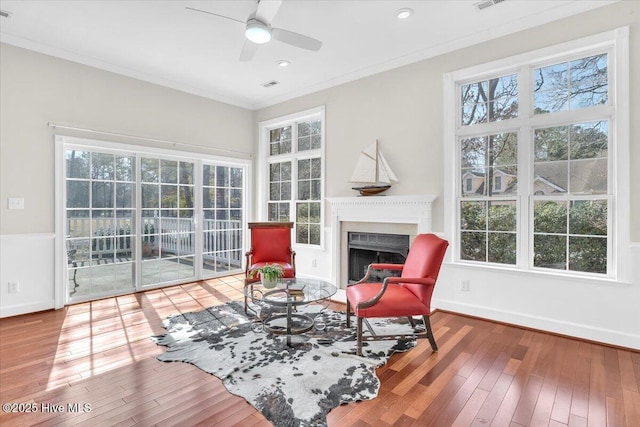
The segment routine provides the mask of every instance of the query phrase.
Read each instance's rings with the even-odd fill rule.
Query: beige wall
[[[251,153],[254,148],[253,112],[240,108],[67,61],[0,43],[0,234],[54,233],[54,130],[46,125],[51,122],[86,128],[234,150]],[[64,131],[60,133],[144,145],[142,141]],[[25,210],[7,210],[8,197],[25,198]],[[204,150],[208,154],[225,154],[220,152]],[[165,148],[163,144],[150,144]]]
[[[632,165],[640,165],[640,121],[638,117],[640,110],[640,35],[640,2],[626,1],[543,26],[393,70],[306,96],[258,111],[255,118],[258,122],[320,105],[326,105],[326,161],[330,171],[327,175],[326,193],[328,197],[354,195],[348,182],[359,151],[378,138],[386,158],[400,180],[387,194],[435,194],[441,196],[434,205],[433,230],[442,231],[444,210],[441,197],[443,192],[443,73],[465,68],[624,26],[630,25],[631,87],[631,177],[631,241],[640,242],[640,169]]]

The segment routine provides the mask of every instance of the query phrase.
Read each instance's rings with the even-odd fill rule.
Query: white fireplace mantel
[[[431,231],[432,205],[437,196],[433,195],[410,195],[406,196],[377,196],[355,197],[333,197],[327,198],[331,206],[332,224],[338,226],[340,221],[349,221],[389,223],[410,223],[417,224],[419,233]]]
[[[381,223],[388,224],[415,224],[418,234],[432,231],[432,203],[438,197],[435,195],[405,195],[401,196],[331,197],[327,198],[331,208],[332,242],[332,253],[334,257],[332,279],[338,282],[341,270],[341,231],[343,222]]]

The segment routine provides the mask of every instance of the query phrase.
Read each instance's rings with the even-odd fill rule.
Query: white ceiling
[[[257,109],[346,82],[609,4],[614,1],[554,0],[507,0],[483,10],[475,8],[476,0],[369,1],[363,0],[285,0],[271,24],[321,40],[324,46],[316,53],[274,41],[261,46],[251,62],[239,62],[239,55],[244,43],[244,24],[185,9],[190,6],[244,21],[257,8],[254,0],[221,1],[133,0],[73,1],[0,0],[0,9],[11,13],[10,19],[0,18],[0,41],[250,109]],[[406,6],[416,11],[408,20],[395,19],[395,11]],[[282,59],[290,60],[291,66],[281,69],[276,62]],[[267,88],[260,85],[271,80],[279,81],[278,85]]]

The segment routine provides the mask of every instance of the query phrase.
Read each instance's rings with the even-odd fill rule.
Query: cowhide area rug
[[[318,306],[306,306],[298,310],[316,315],[317,325],[327,325],[323,331],[312,330],[304,335],[296,336],[291,346],[287,345],[286,338],[262,332],[261,324],[246,316],[241,303],[230,302],[223,305],[170,317],[163,323],[168,333],[151,338],[158,344],[169,347],[166,352],[158,356],[159,360],[169,362],[177,361],[190,363],[221,379],[228,391],[244,398],[276,426],[326,426],[326,416],[334,408],[343,403],[376,398],[380,384],[374,370],[385,363],[394,352],[405,351],[416,345],[414,339],[364,342],[363,357],[355,356],[356,346],[355,329],[347,330],[345,324],[345,314],[331,310],[323,310]],[[371,323],[376,333],[411,333],[409,323],[397,323],[385,318]]]

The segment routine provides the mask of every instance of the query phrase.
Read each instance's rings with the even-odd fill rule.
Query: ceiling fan
[[[249,15],[246,21],[242,21],[237,19],[208,11],[190,7],[185,8],[189,10],[209,14],[241,23],[245,25],[245,35],[246,39],[240,55],[240,61],[248,61],[252,59],[259,45],[267,43],[273,39],[307,50],[317,51],[322,47],[322,42],[316,39],[294,32],[279,28],[272,27],[271,23],[281,6],[283,0],[257,0],[257,6],[256,11]]]

